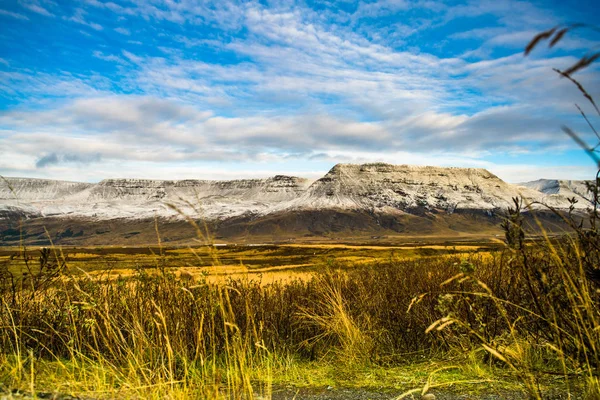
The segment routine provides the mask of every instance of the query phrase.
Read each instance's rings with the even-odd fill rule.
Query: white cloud
[[[542,178],[555,179],[592,179],[596,171],[593,165],[588,166],[550,165],[542,166],[534,164],[512,163],[499,164],[483,160],[480,153],[468,153],[428,152],[424,153],[399,151],[395,152],[384,152],[346,151],[334,150],[296,161],[296,159],[272,158],[268,156],[253,160],[226,158],[207,161],[192,159],[153,160],[149,157],[141,158],[116,158],[103,159],[96,153],[71,153],[72,161],[54,163],[41,168],[35,167],[40,158],[19,152],[15,154],[0,150],[0,174],[4,176],[31,176],[78,181],[97,181],[111,177],[157,179],[223,179],[262,178],[280,174],[290,175],[316,179],[322,176],[334,165],[340,162],[351,163],[384,162],[395,164],[450,166],[485,168],[507,182],[516,183]],[[64,151],[75,151],[71,147],[56,155],[64,159]]]
[[[99,51],[93,51],[93,56],[97,58],[105,61],[112,62],[120,64],[127,64],[127,62],[122,58],[118,56],[111,54],[104,54],[103,52]]]
[[[20,152],[38,160],[52,153],[66,159],[97,157],[103,159],[135,160],[161,163],[186,160],[257,161],[268,159],[309,158],[321,154],[369,152],[373,153],[416,152],[446,152],[450,154],[485,154],[493,151],[518,152],[527,150],[531,141],[544,148],[566,148],[574,146],[558,128],[560,122],[536,114],[533,109],[514,107],[496,107],[471,116],[428,111],[423,114],[383,121],[369,122],[322,113],[300,113],[288,115],[229,117],[215,115],[211,110],[203,109],[176,101],[144,96],[124,96],[112,95],[107,97],[81,98],[57,108],[43,111],[30,110],[10,111],[0,115],[0,126],[6,127],[0,137],[2,147]]]
[[[222,27],[227,28],[238,28],[241,24],[244,6],[244,2],[239,2],[224,0],[209,0],[201,2],[192,2],[188,1],[176,2],[170,1],[166,3],[161,0],[134,0],[123,6],[110,2],[103,2],[96,0],[86,0],[86,3],[91,6],[108,9],[120,15],[133,16],[141,16],[147,19],[153,19],[159,21],[167,21],[180,24],[186,22],[194,24],[204,24],[208,22],[217,24]]]
[[[0,97],[5,96],[14,99],[21,99],[25,100],[29,103],[42,102],[47,102],[47,97],[76,98],[82,96],[98,96],[104,93],[111,86],[108,78],[96,75],[92,75],[85,78],[64,72],[58,75],[40,72],[33,72],[30,70],[19,70],[14,68],[8,71],[0,71]]]
[[[29,10],[38,14],[50,17],[54,17],[54,14],[49,11],[41,5],[38,1],[33,0],[29,0],[27,1],[19,1],[20,4],[25,8]]]
[[[18,19],[23,20],[28,20],[30,19],[26,16],[22,14],[6,10],[2,9],[0,9],[0,16],[7,16]]]
[[[85,19],[86,11],[80,8],[76,8],[74,14],[70,17],[62,17],[64,18],[69,21],[70,21],[83,25],[87,26],[97,31],[103,30],[103,27],[99,24],[94,22],[90,22]]]
[[[114,29],[115,32],[128,36],[132,35],[131,34],[130,30],[126,28],[122,27],[119,27]]]
[[[506,181],[512,183],[521,183],[541,179],[554,179],[577,180],[590,180],[594,178],[597,170],[591,162],[589,166],[572,166],[564,165],[558,166],[548,165],[544,166],[528,164],[515,164],[495,165],[488,167],[490,171]]]

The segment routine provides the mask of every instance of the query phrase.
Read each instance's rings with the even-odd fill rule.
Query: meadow
[[[120,247],[69,248],[5,248],[1,249],[0,376],[4,391],[17,389],[28,395],[60,393],[87,398],[275,398],[415,398],[431,392],[443,398],[462,395],[519,398],[598,398],[599,336],[597,283],[590,279],[588,267],[597,265],[598,250],[574,235],[528,241],[508,228],[505,241],[408,243],[398,245],[320,244],[124,248]]]
[[[431,244],[421,241],[398,244],[286,244],[282,245],[270,244],[239,245],[233,244],[171,247],[167,246],[125,247],[116,246],[84,247],[61,246],[52,257],[62,260],[72,276],[84,274],[114,279],[130,276],[142,270],[152,273],[163,267],[171,274],[185,279],[204,280],[215,283],[238,278],[260,280],[262,284],[312,278],[315,272],[335,263],[339,267],[349,268],[368,265],[388,260],[400,260],[456,254],[483,253],[499,249],[503,246],[502,242],[485,240],[471,241],[438,241],[430,240]],[[39,264],[40,246],[19,248],[15,247],[0,248],[0,265],[6,265],[8,271],[16,276],[28,273],[29,264]]]

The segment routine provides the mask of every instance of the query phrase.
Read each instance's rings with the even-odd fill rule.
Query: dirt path
[[[302,389],[287,387],[289,388],[278,388],[273,390],[272,400],[299,400],[303,399],[310,400],[393,400],[403,393],[396,390],[383,389],[375,390],[371,389],[341,388],[337,389],[329,388],[300,388]],[[500,389],[476,394],[463,394],[446,391],[433,390],[428,393],[435,394],[435,400],[528,400],[529,396],[525,393],[517,391],[508,391]],[[566,394],[556,393],[549,393],[543,398],[546,400],[560,400],[568,398]],[[414,394],[404,398],[408,400],[414,400],[421,399],[420,394]],[[583,399],[583,397],[571,396],[570,399]]]

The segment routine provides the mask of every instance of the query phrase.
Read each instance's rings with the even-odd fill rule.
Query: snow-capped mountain
[[[564,180],[542,179],[534,181],[518,184],[524,187],[538,191],[547,195],[546,199],[557,197],[561,199],[568,198],[575,198],[579,203],[589,204],[592,198],[592,194],[589,188],[592,181],[578,180]]]
[[[97,219],[131,218],[138,219],[161,217],[181,217],[200,214],[208,219],[222,219],[247,213],[268,213],[269,209],[280,203],[293,200],[306,191],[311,182],[305,179],[278,175],[272,178],[223,181],[193,180],[167,181],[163,180],[109,179],[93,184],[22,178],[6,178],[5,182],[0,182],[0,213],[19,210],[33,217],[57,216],[74,217],[89,217]]]
[[[95,184],[24,178],[6,178],[0,182],[0,217],[16,214],[32,217],[82,217],[104,220],[120,218],[141,219],[158,217],[173,218],[188,216],[201,216],[209,220],[224,220],[229,218],[249,215],[258,217],[276,213],[306,210],[349,210],[388,213],[418,213],[430,211],[452,213],[458,210],[480,210],[491,211],[505,208],[511,204],[514,197],[521,196],[530,201],[542,201],[557,208],[569,208],[568,197],[587,197],[585,185],[582,181],[557,181],[545,180],[516,185],[509,184],[484,169],[396,165],[376,163],[359,165],[349,164],[337,164],[323,177],[313,182],[303,178],[280,175],[265,179],[251,179],[224,181],[196,180],[171,180],[107,179]],[[585,207],[587,202],[580,202],[577,207]]]
[[[314,182],[308,189],[305,194],[291,204],[284,205],[293,208],[323,208],[364,209],[378,211],[400,211],[409,212],[416,209],[441,210],[451,213],[457,210],[492,210],[505,207],[512,203],[512,198],[521,195],[534,201],[541,196],[538,192],[508,184],[484,169],[464,168],[448,168],[424,166],[394,165],[377,163],[360,165],[346,164],[339,164],[334,167],[322,178]]]
[[[231,181],[108,179],[95,184],[24,178],[0,178],[0,245],[46,245],[50,243],[76,245],[137,245],[156,244],[158,222],[162,241],[174,244],[197,243],[198,231],[188,221],[202,219],[209,235],[219,240],[248,243],[315,238],[319,240],[344,240],[348,238],[368,241],[372,237],[431,235],[438,237],[468,237],[486,235],[496,238],[502,234],[500,226],[505,211],[515,197],[522,197],[540,210],[535,213],[536,221],[530,220],[533,230],[541,222],[550,229],[560,231],[565,228],[560,217],[545,209],[541,203],[565,210],[571,205],[568,199],[578,194],[580,201],[574,206],[581,211],[590,205],[584,183],[548,181],[511,185],[484,169],[431,167],[375,163],[359,165],[338,164],[320,179],[312,181],[303,178],[280,175],[265,179],[247,179]]]

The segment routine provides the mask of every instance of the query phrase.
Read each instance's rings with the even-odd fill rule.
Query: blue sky
[[[511,182],[545,178],[592,178],[595,165],[559,128],[566,123],[591,142],[593,137],[573,104],[578,103],[594,118],[592,111],[573,85],[557,77],[552,68],[565,68],[600,42],[599,33],[583,30],[571,33],[553,50],[541,45],[530,57],[523,57],[523,48],[536,33],[561,23],[580,22],[596,23],[600,14],[598,1],[577,1],[577,8],[561,2],[499,0],[463,2],[392,0],[380,1],[193,1],[155,0],[99,1],[3,0],[0,4],[0,175],[92,181],[110,177],[130,177],[163,179],[260,177],[283,173],[317,178],[338,162],[360,163],[378,161],[402,164],[483,167]],[[600,74],[596,66],[575,76],[600,100]]]

